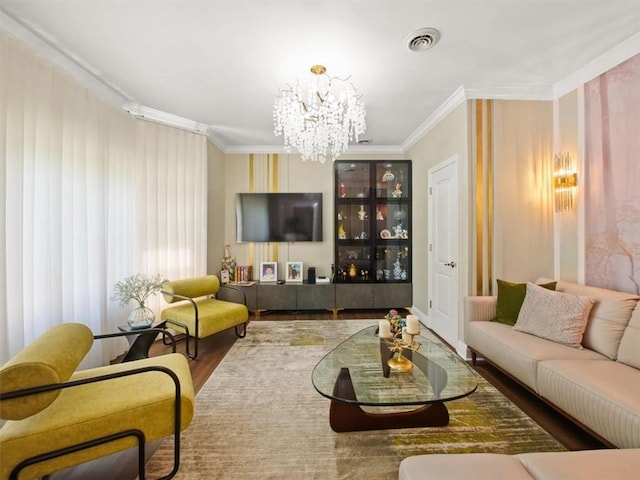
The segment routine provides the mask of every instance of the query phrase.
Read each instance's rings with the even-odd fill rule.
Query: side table
[[[147,358],[149,357],[149,349],[159,334],[158,329],[164,329],[164,324],[163,323],[150,327],[154,330],[140,329],[133,329],[127,325],[119,325],[118,329],[122,332],[131,334],[126,335],[129,345],[129,349],[121,362],[125,362]],[[137,335],[132,334],[138,331],[141,332]]]

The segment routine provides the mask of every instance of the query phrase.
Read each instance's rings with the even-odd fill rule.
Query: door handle
[[[453,261],[450,262],[446,263],[445,262],[444,266],[448,266],[449,267],[454,268],[456,267],[456,263]]]

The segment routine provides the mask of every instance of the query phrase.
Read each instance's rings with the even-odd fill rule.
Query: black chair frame
[[[169,480],[177,474],[180,463],[181,397],[181,385],[178,377],[171,369],[161,366],[147,366],[126,371],[114,373],[78,380],[45,385],[3,393],[0,393],[0,401],[7,400],[94,383],[155,371],[161,372],[167,375],[172,379],[175,389],[174,416],[174,463],[171,472],[156,480]],[[140,480],[146,480],[145,461],[145,447],[146,441],[144,433],[137,429],[130,429],[80,443],[25,459],[13,468],[8,480],[18,480],[20,472],[26,467],[82,450],[131,436],[136,437],[138,442],[138,475]],[[97,335],[93,338],[100,339],[134,334],[138,332],[124,332],[111,334]],[[143,331],[156,330],[172,338],[173,352],[176,350],[175,339],[171,333],[154,328]]]

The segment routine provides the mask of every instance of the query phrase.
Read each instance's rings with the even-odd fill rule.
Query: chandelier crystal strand
[[[333,160],[348,150],[349,142],[357,139],[366,129],[364,102],[351,83],[346,83],[348,79],[326,76],[326,68],[320,65],[314,65],[311,70],[315,77],[307,92],[306,98],[302,94],[298,81],[294,87],[289,85],[280,91],[274,106],[274,132],[276,136],[283,135],[286,149],[296,148],[304,161],[319,161],[324,163],[328,157]],[[341,91],[335,88],[335,80],[345,84]]]

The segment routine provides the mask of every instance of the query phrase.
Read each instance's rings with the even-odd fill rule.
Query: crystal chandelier
[[[365,117],[366,113],[362,98],[351,83],[346,83],[349,78],[343,79],[327,76],[325,66],[317,65],[310,68],[315,77],[307,92],[304,96],[297,81],[295,87],[289,85],[280,91],[274,106],[274,132],[276,136],[283,134],[286,149],[293,147],[298,150],[304,160],[325,162],[328,156],[333,160],[348,149],[349,140],[358,140],[358,136],[364,133],[366,128]],[[334,88],[337,79],[344,88],[339,90]]]

